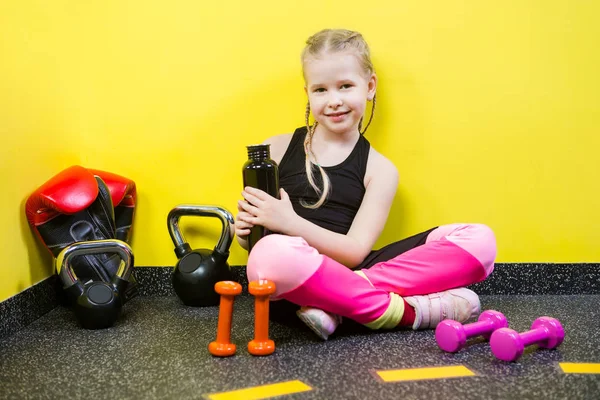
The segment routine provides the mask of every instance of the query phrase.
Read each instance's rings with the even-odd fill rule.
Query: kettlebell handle
[[[222,228],[221,237],[214,249],[222,254],[228,254],[232,242],[234,230],[232,228],[235,222],[231,213],[227,210],[221,207],[209,205],[194,205],[184,204],[174,208],[169,212],[168,219],[168,227],[169,233],[173,242],[177,248],[182,248],[186,243],[179,226],[179,219],[183,216],[192,216],[215,217],[219,218],[222,223]]]
[[[74,257],[84,255],[88,255],[110,253],[117,253],[122,261],[116,274],[117,277],[128,281],[133,269],[134,258],[132,250],[128,244],[120,240],[114,239],[106,239],[108,240],[87,241],[74,243],[64,248],[57,256],[55,262],[57,272],[65,284],[65,289],[70,287],[77,283],[78,279],[72,267],[71,262]]]

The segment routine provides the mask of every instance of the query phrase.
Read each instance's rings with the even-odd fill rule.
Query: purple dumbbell
[[[438,324],[435,334],[436,340],[440,348],[447,352],[457,352],[465,346],[467,339],[476,336],[483,335],[486,340],[490,338],[490,336],[495,330],[508,327],[508,323],[506,318],[502,313],[492,310],[487,310],[480,314],[477,322],[464,325],[454,320],[445,320]]]
[[[563,341],[565,333],[563,328],[558,320],[550,317],[540,317],[533,322],[529,331],[519,333],[511,329],[503,328],[496,331],[492,334],[490,341],[491,348],[493,353],[498,359],[506,361],[515,361],[522,355],[525,347],[535,343],[542,348],[553,349],[559,346]]]

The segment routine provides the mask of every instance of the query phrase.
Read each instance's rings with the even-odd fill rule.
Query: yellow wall
[[[600,35],[598,2],[555,0],[488,2],[406,1],[374,0],[369,2],[350,0],[343,4],[318,0],[287,2],[272,0],[255,2],[149,1],[9,1],[0,2],[0,159],[3,193],[0,199],[4,261],[0,267],[0,301],[51,275],[51,260],[25,222],[23,206],[29,193],[63,168],[76,164],[112,171],[135,179],[140,192],[133,244],[137,265],[174,265],[176,260],[166,226],[167,211],[179,203],[219,204],[233,211],[241,190],[241,167],[246,158],[244,146],[302,125],[305,100],[298,57],[306,37],[324,27],[346,27],[362,31],[371,45],[380,84],[375,122],[367,134],[373,145],[391,159],[400,169],[401,185],[380,245],[439,224],[460,221],[485,222],[495,230],[499,245],[499,262],[599,262],[600,256],[596,230],[599,219],[598,161],[600,113],[600,58],[596,41]],[[212,247],[218,235],[218,220],[184,219],[184,232],[195,247]],[[246,254],[234,243],[230,264],[245,264]]]

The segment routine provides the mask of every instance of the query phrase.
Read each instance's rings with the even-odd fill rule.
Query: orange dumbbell
[[[265,279],[260,281],[253,281],[249,283],[249,293],[255,296],[255,335],[253,340],[248,343],[248,350],[252,355],[259,356],[272,354],[275,350],[275,346],[274,341],[268,339],[269,318],[269,296],[274,293],[276,288],[274,283]]]
[[[233,308],[234,296],[239,295],[242,290],[241,284],[231,281],[220,281],[215,284],[215,291],[221,295],[217,331],[217,336],[216,341],[211,342],[208,347],[210,353],[215,356],[224,357],[234,355],[236,351],[236,345],[230,342]]]

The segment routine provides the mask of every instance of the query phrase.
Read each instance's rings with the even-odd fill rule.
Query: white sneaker
[[[297,316],[317,335],[324,340],[327,340],[329,336],[334,332],[342,320],[341,316],[329,313],[317,308],[309,307],[301,307],[301,309],[296,312]]]
[[[476,293],[466,288],[459,288],[442,292],[420,296],[414,296],[404,297],[404,299],[409,305],[413,306],[416,312],[416,316],[413,328],[414,330],[421,329],[435,328],[443,319],[451,319],[463,323],[480,313],[480,302]]]

